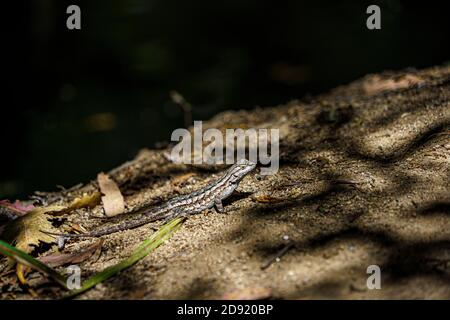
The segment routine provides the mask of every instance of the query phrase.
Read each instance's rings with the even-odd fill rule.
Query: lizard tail
[[[82,238],[98,237],[114,233],[121,231],[135,228],[141,226],[150,222],[158,220],[162,218],[158,216],[143,216],[130,221],[127,221],[117,225],[100,229],[99,230],[95,230],[91,232],[79,234],[63,234],[50,232],[42,230],[41,231],[47,234],[60,237],[65,239]]]

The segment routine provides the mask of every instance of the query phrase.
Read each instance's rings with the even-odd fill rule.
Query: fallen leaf
[[[35,207],[32,205],[26,205],[21,202],[17,200],[13,203],[8,200],[0,200],[0,235],[2,234],[6,224],[10,223],[12,221],[18,217],[24,215]]]
[[[101,197],[101,193],[99,192],[95,192],[91,194],[85,194],[81,197],[75,198],[67,207],[63,207],[61,206],[60,208],[52,211],[47,212],[52,215],[60,215],[71,212],[71,211],[82,208],[92,208],[99,204],[100,202]]]
[[[285,201],[284,199],[275,197],[268,195],[260,195],[262,196],[258,196],[252,197],[252,201],[253,200],[260,203],[277,203]]]
[[[28,204],[17,200],[13,203],[12,203],[8,200],[0,200],[0,207],[3,207],[12,211],[18,215],[22,215],[30,211],[35,208],[33,204]]]
[[[100,192],[95,192],[89,195],[85,193],[81,198],[77,198],[72,201],[68,208],[69,211],[85,207],[92,208],[94,207],[101,202],[100,201],[101,196]]]
[[[103,242],[104,241],[100,240],[78,252],[72,253],[57,253],[42,257],[37,259],[42,262],[52,267],[57,267],[62,265],[71,263],[72,264],[77,264],[82,262],[86,260],[92,256],[96,252],[101,248]]]
[[[104,210],[106,215],[110,217],[123,213],[125,209],[124,199],[117,185],[108,175],[103,173],[99,173],[97,177],[97,181],[98,181],[101,192],[103,194],[102,199]]]
[[[12,246],[1,240],[0,241],[0,253],[6,256],[10,259],[17,262],[19,266],[20,265],[24,265],[32,268],[45,274],[53,279],[65,289],[69,289],[66,287],[67,282],[66,278],[45,264],[37,260],[28,254]],[[23,278],[19,281],[23,281],[24,279],[22,268],[18,266],[15,270],[19,270],[16,275]]]
[[[2,235],[2,237],[17,248],[29,254],[33,250],[35,246],[38,246],[40,242],[49,243],[54,243],[56,238],[41,231],[43,230],[51,232],[57,232],[58,230],[54,228],[48,219],[52,217],[46,213],[53,211],[57,211],[65,208],[61,206],[51,206],[47,207],[34,209],[27,214],[18,218],[7,225]]]
[[[36,208],[30,211],[26,214],[14,220],[7,224],[1,235],[6,240],[17,248],[27,253],[29,253],[42,242],[51,244],[56,242],[56,238],[42,231],[58,233],[58,231],[49,220],[52,216],[70,212],[76,209],[95,206],[100,201],[100,193],[97,192],[90,195],[85,195],[80,198],[76,198],[68,207],[58,205]]]
[[[224,294],[221,298],[221,299],[226,300],[258,300],[270,298],[272,294],[272,290],[270,288],[262,287],[248,287],[246,288],[240,289]]]
[[[29,267],[26,266],[22,264],[18,263],[16,266],[16,274],[18,279],[21,284],[27,288],[27,290],[32,297],[35,298],[38,296],[35,290],[32,289],[29,285],[25,277],[29,270]]]

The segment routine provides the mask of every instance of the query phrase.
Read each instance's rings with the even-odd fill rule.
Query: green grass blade
[[[0,241],[0,253],[8,257],[13,259],[19,263],[27,266],[37,270],[45,274],[53,279],[64,288],[68,289],[66,285],[66,278],[56,271],[50,267],[40,261],[36,259],[24,252],[16,248],[1,240]]]
[[[85,281],[80,289],[75,290],[63,298],[71,298],[84,292],[114,275],[124,269],[129,267],[146,256],[169,238],[175,232],[181,227],[184,218],[177,218],[162,226],[159,230],[154,233],[146,240],[141,243],[133,252],[130,257],[122,261],[115,265],[111,266],[92,276]]]

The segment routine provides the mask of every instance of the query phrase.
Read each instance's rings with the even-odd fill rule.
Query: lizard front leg
[[[217,196],[214,200],[214,206],[217,212],[221,213],[225,213],[225,211],[222,203],[222,199],[218,197]]]

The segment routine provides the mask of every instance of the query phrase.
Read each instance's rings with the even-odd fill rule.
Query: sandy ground
[[[323,95],[272,108],[223,113],[205,123],[204,128],[262,127],[280,129],[280,169],[276,175],[262,176],[256,171],[245,178],[238,189],[241,194],[225,202],[229,214],[218,214],[213,211],[190,217],[172,238],[137,264],[79,297],[85,299],[215,299],[234,293],[244,294],[249,289],[260,292],[260,296],[278,299],[419,299],[450,298],[450,139],[450,67],[443,67],[417,71],[412,70],[372,75]],[[221,171],[174,164],[166,160],[162,150],[142,150],[136,159],[115,170],[111,175],[118,183],[130,209],[197,189],[220,175]],[[123,259],[158,226],[158,222],[105,237],[101,255],[96,261],[90,259],[81,264],[83,278]],[[101,216],[100,207],[91,210],[81,209],[66,218],[89,229],[120,221],[120,217],[108,220],[95,218]],[[381,267],[381,289],[369,290],[366,284],[370,264]],[[29,298],[28,294],[19,288],[1,286],[3,279],[0,284],[2,298]],[[66,251],[75,251],[90,244],[95,240],[84,240],[70,244]],[[90,183],[66,199],[95,187]],[[290,247],[280,258],[267,265],[286,246]],[[44,294],[41,298],[54,297]]]

